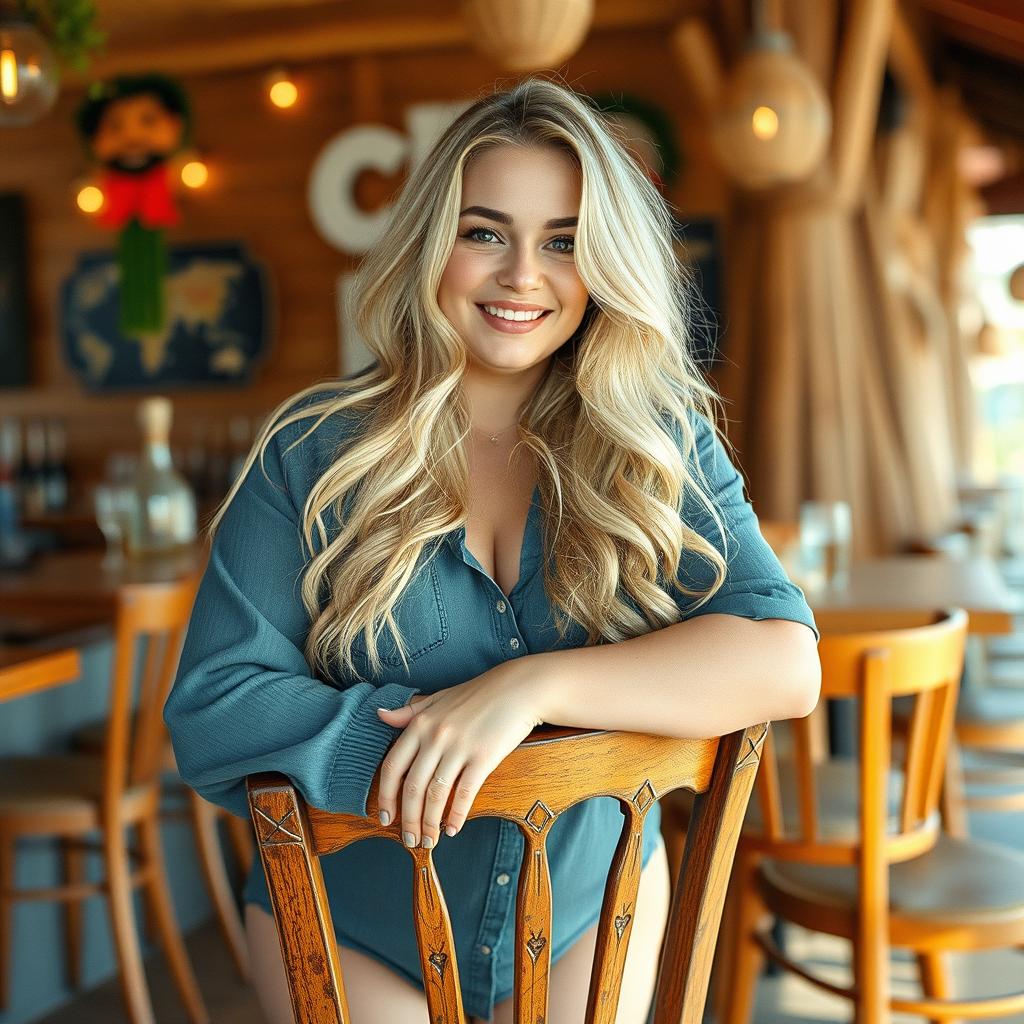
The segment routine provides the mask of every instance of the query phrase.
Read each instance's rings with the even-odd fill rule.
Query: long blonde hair
[[[352,378],[315,384],[282,403],[269,418],[234,485],[207,527],[211,535],[256,459],[277,431],[303,418],[316,418],[301,440],[345,409],[362,423],[314,483],[303,509],[302,533],[310,555],[300,590],[311,624],[304,651],[311,666],[326,674],[332,661],[358,677],[350,646],[361,633],[372,672],[380,672],[377,639],[387,624],[407,670],[407,650],[392,613],[405,587],[436,551],[443,536],[466,522],[469,473],[464,443],[471,424],[460,381],[466,366],[464,344],[437,304],[438,284],[456,238],[463,170],[470,156],[495,145],[554,146],[570,155],[581,173],[581,198],[575,248],[577,270],[591,297],[579,329],[558,351],[520,417],[518,443],[536,454],[543,519],[544,584],[560,639],[573,619],[587,630],[587,644],[624,640],[681,620],[680,609],[664,587],[667,580],[698,607],[724,582],[726,533],[695,456],[694,412],[715,424],[714,396],[688,352],[686,342],[692,284],[675,254],[670,208],[591,101],[553,81],[535,77],[477,101],[454,121],[412,173],[393,207],[388,229],[363,260],[355,280],[357,326],[377,362]],[[692,552],[710,568],[712,583],[703,590],[688,589],[675,576],[682,552]],[[684,495],[693,497],[716,525],[721,551],[681,519]],[[330,539],[322,516],[331,508],[340,527]]]

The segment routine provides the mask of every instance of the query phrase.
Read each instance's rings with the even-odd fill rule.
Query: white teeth
[[[544,314],[545,310],[527,311],[516,311],[485,305],[483,308],[490,314],[507,320],[518,321],[530,321],[535,320]]]

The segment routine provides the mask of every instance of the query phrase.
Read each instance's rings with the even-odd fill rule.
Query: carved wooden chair
[[[767,725],[759,725],[718,739],[685,740],[642,734],[541,727],[505,758],[478,793],[470,817],[500,817],[518,824],[525,841],[518,893],[515,931],[516,1019],[529,1022],[547,1019],[550,943],[526,942],[526,937],[551,935],[551,895],[545,841],[555,819],[575,803],[596,796],[617,796],[625,819],[606,885],[588,999],[587,1024],[614,1024],[630,932],[629,921],[615,920],[619,907],[636,902],[642,864],[638,852],[646,813],[665,792],[685,786],[698,794],[686,845],[684,867],[674,893],[660,959],[654,1002],[654,1024],[696,1024],[701,1020],[717,930],[737,837],[755,775]],[[366,837],[388,837],[410,853],[414,882],[414,921],[431,1021],[437,1024],[466,1024],[451,924],[429,849],[404,847],[397,822],[385,828],[376,821],[378,776],[370,789],[367,818],[325,812],[307,806],[285,775],[271,773],[249,777],[249,800],[286,966],[295,1020],[301,1024],[347,1024],[351,1022],[318,858]],[[566,773],[565,764],[586,765],[586,772]],[[326,982],[324,972],[309,973],[309,964],[327,964]]]
[[[945,953],[1011,947],[1024,941],[1024,857],[1014,850],[941,832],[938,808],[952,728],[966,635],[966,615],[958,610],[944,613],[893,613],[874,619],[857,612],[821,616],[822,698],[859,699],[858,760],[849,763],[855,813],[851,830],[834,807],[830,814],[819,799],[820,765],[813,763],[803,721],[794,722],[791,783],[785,783],[773,741],[766,744],[751,811],[757,812],[761,828],[744,832],[736,859],[736,922],[729,955],[722,1024],[747,1024],[758,971],[765,955],[818,987],[851,1000],[861,1024],[884,1024],[898,1011],[935,1021],[1000,1017],[1024,1010],[1024,993],[971,1000],[953,1000]],[[832,982],[781,952],[761,925],[766,915],[851,941],[854,982],[848,987]],[[918,959],[923,997],[892,997],[889,982],[889,947],[909,949]],[[912,698],[898,771],[892,759],[892,702],[899,697]]]
[[[13,903],[29,899],[57,900],[66,904],[66,943],[70,980],[77,985],[82,951],[82,900],[97,893],[108,903],[128,1019],[134,1024],[152,1024],[154,1017],[133,912],[133,891],[140,887],[190,1022],[204,1024],[209,1020],[176,920],[164,869],[159,831],[159,779],[163,749],[162,709],[174,675],[199,579],[191,575],[176,582],[123,584],[118,593],[113,667],[106,738],[101,753],[19,757],[0,759],[0,1007],[6,997],[8,938]],[[14,887],[15,843],[22,838],[55,836],[61,843],[66,876],[64,885],[30,890]],[[103,852],[104,878],[96,883],[86,880],[86,852],[97,847]],[[141,672],[135,671],[142,641],[146,650]],[[138,844],[129,841],[132,828],[137,831]],[[133,691],[137,693],[135,715],[131,711]]]

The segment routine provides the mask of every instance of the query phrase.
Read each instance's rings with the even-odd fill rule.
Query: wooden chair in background
[[[243,876],[248,873],[256,853],[249,820],[240,818],[205,800],[178,779],[167,784],[167,777],[174,779],[177,775],[177,766],[169,739],[164,732],[162,759],[162,797],[170,799],[170,805],[161,807],[161,821],[186,820],[190,826],[195,843],[202,876],[221,932],[239,974],[243,979],[249,976],[248,951],[243,922],[227,871],[220,836],[220,826],[223,822],[228,844]],[[88,723],[73,734],[72,743],[76,750],[101,755],[107,734],[105,721]]]
[[[811,760],[802,721],[792,722],[795,793],[786,799],[773,743],[767,743],[755,791],[765,827],[762,836],[745,834],[740,841],[734,878],[736,911],[722,1024],[745,1024],[749,1019],[758,970],[765,956],[817,986],[854,1002],[858,1021],[871,1024],[890,1021],[892,1012],[911,1013],[934,1021],[1001,1017],[1024,1009],[1024,993],[974,1000],[951,1000],[945,953],[1015,946],[1024,940],[1024,856],[1007,848],[942,833],[938,811],[966,638],[966,614],[958,611],[930,614],[899,613],[873,618],[854,613],[830,613],[820,619],[824,698],[857,698],[860,712],[859,745],[854,778],[857,785],[857,827],[852,835],[824,834],[816,790],[820,769]],[[781,953],[760,925],[766,915],[851,941],[854,983],[849,988],[829,981]],[[893,998],[889,992],[890,946],[913,950],[920,967],[923,998]],[[900,774],[891,772],[892,700],[898,697],[912,697]]]
[[[571,805],[594,796],[617,796],[624,815],[623,830],[610,867],[601,914],[586,1017],[588,1024],[614,1024],[631,927],[619,917],[622,905],[635,903],[642,868],[639,850],[646,813],[665,792],[684,786],[698,793],[680,883],[675,887],[662,950],[654,1000],[654,1024],[696,1024],[701,1020],[715,939],[737,836],[768,727],[761,725],[717,739],[684,740],[641,734],[542,727],[510,753],[490,776],[476,797],[470,817],[500,817],[517,823],[525,840],[519,884],[515,930],[516,1018],[525,1021],[547,1020],[551,945],[526,939],[551,935],[551,894],[544,842],[555,820]],[[379,774],[369,792],[367,817],[329,813],[308,807],[286,777],[272,773],[249,777],[250,804],[287,972],[295,1020],[304,1024],[351,1024],[336,944],[318,858],[366,837],[389,837],[410,854],[414,881],[413,915],[430,1018],[435,1024],[466,1024],[451,924],[429,850],[402,846],[399,825],[379,826],[376,815]]]
[[[67,967],[72,985],[79,983],[83,918],[79,901],[97,893],[105,897],[110,913],[124,999],[131,1024],[152,1024],[154,1019],[132,907],[133,890],[141,885],[150,918],[154,923],[190,1021],[205,1024],[209,1019],[176,921],[164,871],[159,830],[160,771],[165,747],[162,709],[174,675],[199,579],[193,575],[174,583],[125,584],[118,593],[114,655],[107,733],[101,754],[74,754],[0,759],[0,937],[0,998],[6,999],[12,904],[30,898],[65,902]],[[15,843],[22,837],[55,836],[61,841],[66,875],[64,886],[19,891],[14,884]],[[96,884],[85,880],[86,852],[98,846],[103,855],[104,879]],[[143,668],[136,681],[139,641],[146,641]],[[139,845],[130,844],[128,831],[135,828]],[[137,712],[131,714],[133,693]]]

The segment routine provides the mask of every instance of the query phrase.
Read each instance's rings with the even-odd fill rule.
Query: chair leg
[[[721,1024],[748,1024],[751,1018],[757,981],[764,961],[764,955],[760,947],[752,940],[751,935],[764,918],[766,911],[756,887],[757,858],[742,852],[737,854],[735,864],[736,902],[734,931],[732,937],[732,948],[727,961],[731,966],[731,977],[722,980],[728,982],[720,1019]]]
[[[124,827],[118,823],[107,825],[104,829],[103,841],[108,903],[114,941],[120,965],[120,984],[131,1024],[156,1024],[144,971],[132,903],[132,888]]]
[[[15,845],[13,837],[0,834],[0,1013],[8,1008],[10,993],[10,963],[12,928],[13,897],[15,878]]]
[[[224,816],[229,840],[242,872],[247,875],[251,869],[255,855],[255,845],[251,822],[235,815],[225,812]]]
[[[916,956],[919,969],[922,991],[926,997],[947,999],[952,997],[952,980],[948,961],[941,953],[933,952],[918,952]],[[934,1021],[932,1024],[959,1024],[955,1021]]]
[[[79,899],[69,899],[64,906],[65,965],[68,984],[71,989],[78,989],[82,982],[82,942],[84,921],[83,908],[83,901]],[[61,853],[63,864],[63,873],[65,884],[72,885],[85,881],[85,853],[74,838],[61,839]]]
[[[239,974],[245,979],[249,977],[247,944],[241,918],[226,874],[217,826],[219,814],[218,808],[205,800],[190,789],[188,795],[192,825],[204,878],[215,909],[219,925],[233,958]]]
[[[740,904],[739,875],[737,869],[740,859],[735,860],[726,893],[718,939],[712,966],[710,986],[711,997],[711,1005],[714,1009],[714,1020],[723,1021],[726,1007],[727,994],[732,984],[736,938],[739,925],[738,917]]]
[[[150,867],[151,873],[144,890],[147,907],[160,936],[163,949],[190,1020],[195,1024],[209,1024],[210,1019],[197,984],[175,916],[164,869],[158,819],[152,816],[139,824],[140,843],[145,863]]]
[[[891,1024],[891,1009],[889,1003],[889,948],[887,943],[858,940],[851,943],[854,982],[857,998],[855,1003],[854,1024]]]

